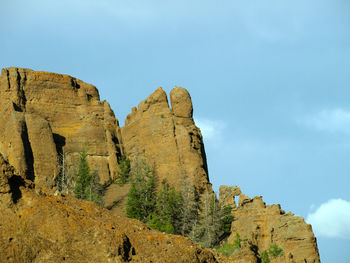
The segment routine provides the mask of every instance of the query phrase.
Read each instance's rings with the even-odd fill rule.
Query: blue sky
[[[216,191],[221,184],[239,185],[248,196],[262,195],[268,204],[280,203],[283,209],[302,216],[312,223],[317,236],[322,262],[348,263],[350,258],[347,252],[350,247],[350,161],[350,0],[221,0],[163,1],[61,0],[13,0],[9,1],[0,0],[0,67],[16,66],[68,74],[98,86],[102,99],[108,99],[122,125],[129,110],[161,85],[168,93],[175,84],[188,89],[193,99],[195,118],[204,135],[211,180]]]

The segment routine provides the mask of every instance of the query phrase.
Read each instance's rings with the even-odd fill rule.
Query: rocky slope
[[[114,215],[109,211],[92,203],[59,194],[54,194],[50,189],[38,186],[14,173],[14,169],[0,155],[0,203],[1,215],[0,232],[0,262],[104,262],[155,262],[182,262],[186,263],[191,262],[213,263],[218,262],[213,253],[203,249],[198,245],[181,236],[168,235],[152,230],[142,223],[138,221]]]

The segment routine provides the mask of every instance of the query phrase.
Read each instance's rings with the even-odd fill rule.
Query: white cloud
[[[312,225],[314,231],[316,236],[320,236],[332,238],[341,238],[350,239],[350,202],[346,201],[342,199],[331,199],[317,208],[315,212],[309,214],[306,221]]]
[[[301,122],[306,125],[320,131],[324,131],[334,133],[341,133],[350,134],[350,111],[345,110],[340,108],[336,109],[328,110],[323,110],[317,113],[312,116],[309,116]]]
[[[223,131],[226,127],[226,126],[225,122],[218,120],[200,119],[202,118],[197,119],[196,117],[195,122],[196,124],[200,129],[202,133],[204,140],[209,141],[213,141],[217,142],[221,140],[222,139]]]

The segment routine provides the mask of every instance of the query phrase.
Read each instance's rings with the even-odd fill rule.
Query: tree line
[[[207,191],[202,196],[202,200],[200,200],[199,195],[190,179],[183,175],[181,191],[177,191],[172,187],[165,180],[159,183],[153,169],[149,166],[145,160],[137,156],[134,160],[132,167],[129,159],[125,156],[121,156],[118,165],[119,170],[117,179],[113,182],[120,185],[131,183],[126,206],[126,213],[128,217],[137,219],[147,224],[152,228],[170,234],[179,234],[199,243],[205,247],[213,247],[217,244],[230,233],[230,228],[233,218],[230,207],[221,205],[218,201],[215,194]],[[67,173],[64,165],[65,161],[65,156],[61,155],[61,173],[56,179],[59,191],[72,194],[77,198],[95,202],[101,205],[103,204],[102,199],[105,187],[100,184],[97,171],[91,171],[87,161],[87,151],[84,150],[80,153],[77,171],[73,176]]]
[[[139,158],[135,158],[130,172],[133,177],[129,176],[131,185],[128,195],[126,209],[126,213],[128,217],[137,219],[160,231],[171,234],[179,234],[199,243],[205,247],[213,247],[223,239],[229,235],[231,225],[233,218],[230,207],[221,205],[218,201],[215,194],[208,191],[205,192],[201,201],[193,184],[189,178],[185,176],[183,177],[181,191],[176,191],[174,187],[170,187],[167,181],[163,180],[158,188],[157,185],[158,181],[153,169],[143,160]]]
[[[202,194],[202,198],[199,198],[199,194],[190,179],[184,174],[182,181],[181,191],[177,191],[164,180],[158,185],[159,183],[153,169],[149,166],[145,160],[137,156],[133,161],[132,166],[130,160],[124,155],[119,159],[118,166],[118,176],[114,181],[115,184],[123,185],[127,183],[131,183],[126,206],[126,213],[129,218],[133,218],[143,222],[152,228],[170,234],[178,234],[186,237],[208,248],[215,248],[221,253],[228,256],[240,250],[242,241],[246,241],[237,232],[233,245],[222,241],[230,235],[231,224],[234,219],[231,212],[232,207],[222,205],[216,197],[215,193],[206,191]],[[91,171],[87,161],[87,151],[83,150],[80,154],[78,168],[73,177],[65,171],[65,156],[61,155],[61,172],[56,181],[59,191],[67,193],[73,193],[75,197],[103,205],[102,198],[106,186],[100,185],[97,171]],[[279,247],[274,242],[269,249],[262,252],[261,257],[262,262],[269,263],[271,258],[276,258],[283,255],[283,249]]]

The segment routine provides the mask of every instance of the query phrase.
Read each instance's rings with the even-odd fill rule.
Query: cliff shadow
[[[10,187],[10,191],[12,194],[12,199],[15,204],[19,201],[18,200],[22,197],[22,194],[20,188],[21,186],[25,186],[25,182],[23,178],[22,177],[17,175],[13,175],[12,177],[8,179],[8,182]]]
[[[66,139],[65,137],[55,133],[53,133],[53,139],[56,146],[56,150],[58,155],[59,156],[63,155],[63,148],[66,144]]]

